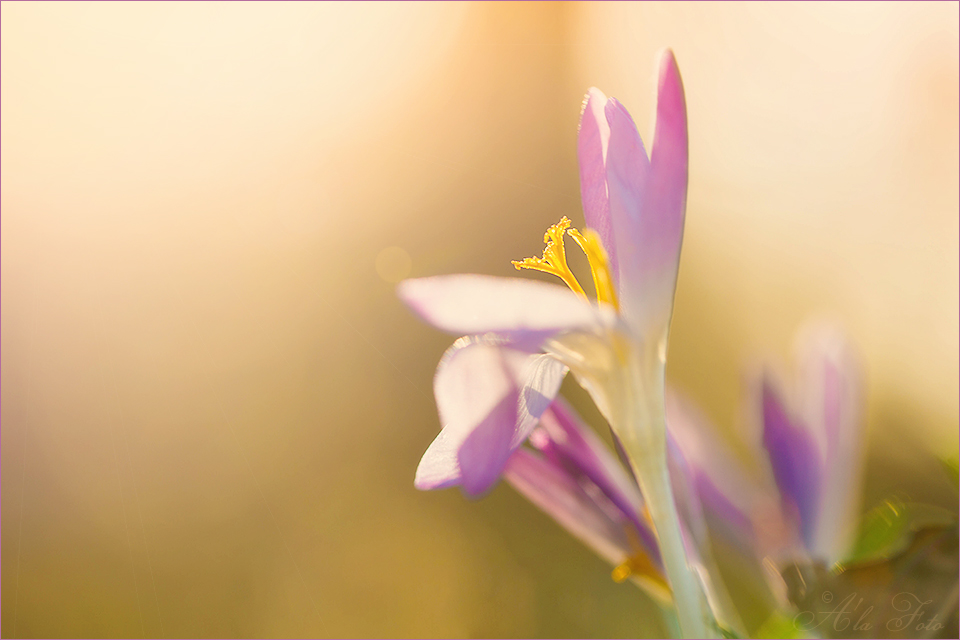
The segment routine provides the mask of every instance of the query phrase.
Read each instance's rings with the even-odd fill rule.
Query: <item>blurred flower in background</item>
[[[611,581],[609,567],[506,486],[471,504],[454,491],[423,495],[411,487],[411,471],[439,428],[428,383],[448,341],[411,317],[393,295],[400,278],[469,271],[505,276],[547,225],[580,212],[574,135],[583,92],[597,85],[629,106],[643,136],[654,112],[648,60],[669,45],[683,64],[691,142],[688,220],[672,330],[667,382],[695,401],[748,472],[753,464],[739,437],[743,364],[757,353],[784,360],[793,333],[812,313],[840,321],[862,354],[866,436],[862,505],[868,511],[894,494],[956,511],[956,489],[936,459],[956,455],[958,414],[958,16],[956,4],[901,3],[775,4],[2,4],[0,20],[2,271],[2,634],[6,636],[632,636],[664,634],[653,603],[634,588]],[[728,582],[750,626],[762,623],[762,599],[753,585]],[[563,391],[588,423],[602,424],[581,388],[565,382]],[[851,570],[844,575],[867,582],[880,576]]]

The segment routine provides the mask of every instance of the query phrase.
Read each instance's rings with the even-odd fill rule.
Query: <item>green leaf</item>
[[[755,634],[757,638],[771,638],[794,639],[805,638],[812,637],[803,632],[795,622],[794,617],[790,616],[783,612],[774,611],[770,616],[757,630]]]
[[[897,554],[907,547],[916,532],[925,527],[948,526],[957,522],[957,516],[945,509],[932,505],[917,503],[907,503],[894,499],[887,499],[884,503],[867,513],[861,523],[860,533],[852,551],[842,565],[860,564],[885,560]]]
[[[957,562],[960,545],[957,523],[949,525],[924,527],[910,536],[906,548],[885,560],[829,569],[821,563],[798,560],[778,569],[787,589],[787,600],[795,607],[792,620],[803,632],[814,633],[823,638],[958,638],[957,594],[958,590]]]

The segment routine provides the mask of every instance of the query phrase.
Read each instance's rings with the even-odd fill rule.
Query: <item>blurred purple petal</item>
[[[699,550],[702,545],[707,544],[707,531],[703,516],[702,507],[696,492],[693,471],[672,434],[668,433],[667,438],[667,465],[675,503],[681,522],[681,528],[685,536],[685,544],[689,555],[699,557]]]
[[[810,548],[817,525],[822,482],[822,464],[817,444],[810,431],[792,419],[769,381],[765,380],[762,387],[763,442],[768,452],[772,471],[788,516],[796,520],[804,542]]]
[[[764,498],[756,483],[746,476],[733,452],[717,435],[714,428],[700,412],[677,393],[668,391],[666,398],[666,412],[668,429],[686,461],[695,491],[706,513],[728,538],[743,548],[747,548],[754,542],[755,534],[750,515]]]
[[[800,344],[801,394],[802,414],[824,444],[824,471],[823,486],[830,488],[822,493],[816,532],[809,550],[829,562],[838,561],[848,551],[855,535],[860,513],[860,494],[863,460],[863,431],[859,363],[841,331],[826,325],[808,327]]]
[[[448,350],[438,367],[435,383],[435,394],[443,428],[422,458],[416,474],[415,487],[422,489],[436,489],[462,484],[465,492],[472,495],[482,494],[495,483],[511,453],[525,440],[555,396],[567,368],[547,355],[534,355],[479,339],[460,339]]]

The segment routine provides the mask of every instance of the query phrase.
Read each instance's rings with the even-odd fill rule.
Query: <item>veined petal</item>
[[[860,512],[863,454],[863,425],[862,421],[860,371],[856,357],[841,331],[833,327],[821,325],[807,328],[800,343],[801,413],[821,444],[824,456],[823,486],[830,488],[821,494],[816,530],[809,550],[829,563],[840,560],[853,542]]]
[[[580,171],[581,197],[586,226],[595,230],[600,235],[601,241],[607,253],[614,284],[618,285],[619,275],[617,253],[610,216],[610,205],[607,185],[606,158],[610,135],[610,128],[604,112],[608,99],[602,92],[595,88],[590,88],[583,104],[578,135],[578,158]]]
[[[597,497],[586,490],[583,484],[557,461],[542,457],[526,449],[519,449],[511,457],[503,475],[515,489],[608,562],[616,566],[638,554],[628,534],[632,525],[618,509],[607,509]],[[670,603],[671,595],[657,565],[648,565],[648,573],[635,573],[632,578],[662,604]]]
[[[543,452],[545,456],[560,464],[576,477],[583,476],[597,487],[620,511],[633,524],[646,551],[655,564],[660,565],[659,551],[654,531],[644,516],[644,501],[636,484],[613,453],[562,398],[558,397],[542,417],[540,428],[531,439],[531,443]],[[547,437],[536,438],[538,432]]]
[[[821,493],[823,489],[822,480],[823,466],[818,446],[810,431],[791,417],[770,382],[766,379],[762,386],[763,443],[768,453],[773,476],[780,491],[782,502],[789,516],[797,521],[802,538],[809,550],[817,527]]]
[[[626,521],[615,521],[609,512],[602,509],[574,478],[559,465],[526,449],[518,449],[506,466],[504,477],[521,493],[610,563],[617,565],[632,554],[626,532]]]
[[[468,494],[477,495],[486,491],[495,483],[511,453],[525,440],[555,396],[566,372],[566,367],[549,356],[529,353],[480,339],[463,338],[453,345],[441,360],[435,380],[435,395],[443,429],[425,453],[417,470],[415,486],[421,489],[436,489],[460,484]]]
[[[685,98],[683,86],[675,58],[671,50],[667,49],[661,53],[654,139],[651,154],[651,175],[647,195],[648,215],[644,222],[644,231],[648,246],[652,249],[645,258],[645,266],[675,282],[683,232],[688,178],[688,140]]]
[[[534,344],[559,331],[591,326],[600,322],[601,312],[566,288],[532,280],[463,274],[431,277],[402,281],[398,287],[398,296],[419,316],[437,328],[456,334],[473,334],[496,333],[513,342]]]

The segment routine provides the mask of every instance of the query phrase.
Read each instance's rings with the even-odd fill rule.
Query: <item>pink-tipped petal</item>
[[[441,360],[435,380],[435,394],[443,429],[424,455],[417,471],[414,485],[420,489],[434,489],[460,485],[469,495],[479,495],[493,486],[512,452],[525,440],[555,396],[566,372],[566,367],[548,356],[530,354],[482,340],[465,338],[458,341]]]
[[[584,104],[578,141],[582,201],[587,225],[597,230],[611,259],[613,273],[619,290],[622,312],[627,321],[646,334],[666,332],[672,312],[684,223],[688,168],[688,148],[686,111],[683,87],[673,53],[667,50],[661,55],[654,142],[649,158],[634,122],[624,107],[613,98],[606,98],[599,90],[591,89]]]
[[[644,231],[649,231],[652,243],[656,248],[649,259],[651,268],[668,270],[675,280],[683,233],[688,179],[688,140],[685,96],[681,78],[672,51],[666,49],[661,58],[654,139],[651,151],[651,176],[648,201],[651,213]]]
[[[654,225],[659,241],[668,245],[663,252],[665,257],[669,257],[668,251],[679,255],[682,236],[688,177],[688,135],[685,97],[683,85],[674,55],[668,48],[661,54],[654,139],[651,154],[651,168],[653,175],[652,194],[657,205],[657,220]]]
[[[683,234],[688,176],[688,144],[686,110],[683,86],[673,53],[667,49],[661,54],[657,100],[657,112],[650,158],[650,171],[643,197],[640,235],[643,239],[643,248],[637,267],[641,277],[648,317],[657,322],[668,323],[671,315]]]
[[[611,271],[616,284],[619,279],[618,262],[610,215],[610,206],[607,186],[606,157],[610,134],[610,128],[604,112],[608,99],[602,92],[595,88],[591,88],[585,99],[581,116],[578,137],[578,157],[580,172],[581,197],[586,226],[597,231],[608,254]]]
[[[531,280],[516,278],[503,278],[466,274],[462,275],[437,276],[403,281],[398,287],[398,295],[411,309],[427,322],[440,329],[457,335],[495,333],[514,341],[535,342],[559,331],[594,325],[599,321],[598,311],[567,288]]]

